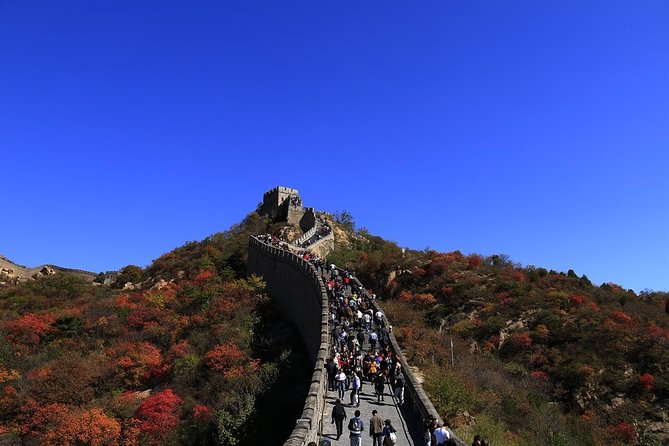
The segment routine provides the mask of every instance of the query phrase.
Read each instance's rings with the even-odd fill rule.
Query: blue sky
[[[97,271],[117,269],[128,264],[147,265],[161,254],[185,243],[228,228],[254,209],[264,191],[279,184],[299,188],[306,204],[328,211],[350,210],[359,226],[410,248],[508,254],[515,262],[586,274],[596,283],[615,282],[632,289],[669,290],[669,3],[665,1],[521,1],[335,2],[303,1],[186,2],[128,1],[101,2],[0,1],[0,168],[4,198],[0,215],[0,253],[22,264],[52,263]]]

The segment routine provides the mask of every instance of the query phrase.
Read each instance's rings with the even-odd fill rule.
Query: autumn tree
[[[150,444],[155,445],[159,445],[164,443],[166,438],[172,434],[179,422],[180,410],[183,400],[170,389],[168,389],[150,396],[139,407],[136,413],[136,417],[139,421],[139,429],[148,439]]]

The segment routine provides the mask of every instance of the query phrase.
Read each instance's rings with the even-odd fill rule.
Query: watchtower
[[[257,212],[263,215],[267,215],[275,222],[286,222],[292,225],[298,226],[304,231],[312,227],[315,221],[315,213],[313,208],[305,208],[302,204],[302,200],[297,189],[282,186],[278,186],[264,193],[262,203],[258,208]]]

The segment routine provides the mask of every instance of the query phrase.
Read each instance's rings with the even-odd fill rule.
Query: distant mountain
[[[35,267],[28,267],[17,264],[4,256],[0,255],[0,285],[33,279],[45,276],[53,275],[59,272],[75,275],[85,280],[94,280],[99,274],[83,270],[65,268],[54,265],[42,265]]]

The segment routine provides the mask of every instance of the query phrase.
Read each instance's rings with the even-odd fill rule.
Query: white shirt
[[[446,427],[437,428],[434,432],[436,443],[437,444],[443,443],[444,442],[450,438],[450,434]]]

